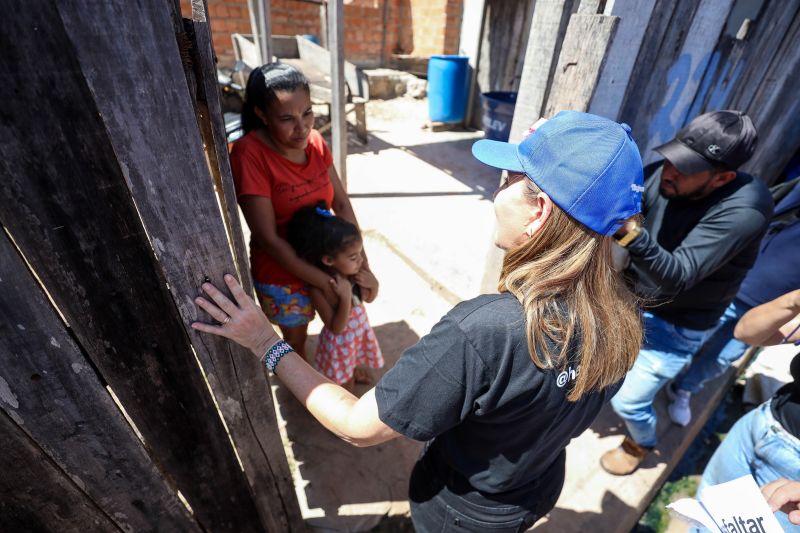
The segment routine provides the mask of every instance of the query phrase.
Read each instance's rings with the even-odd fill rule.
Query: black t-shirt
[[[692,329],[703,330],[714,326],[735,296],[743,279],[754,262],[773,210],[772,200],[768,187],[759,179],[738,171],[735,179],[699,200],[666,199],[659,192],[662,164],[657,162],[645,168],[645,191],[643,195],[643,213],[645,220],[642,232],[628,245],[631,261],[628,271],[634,275],[637,293],[646,298],[652,307],[652,312],[670,323]]]
[[[800,352],[792,360],[790,364],[790,371],[794,381],[785,385],[778,390],[773,397],[771,407],[773,415],[789,433],[800,439]]]
[[[484,295],[457,305],[434,326],[431,332],[404,353],[397,363],[376,386],[376,396],[380,419],[399,433],[420,441],[433,440],[426,455],[436,454],[436,467],[449,473],[444,481],[462,480],[465,486],[504,501],[503,494],[515,494],[514,498],[534,490],[560,490],[564,450],[571,439],[584,431],[595,418],[602,406],[618,389],[621,382],[602,391],[588,394],[575,403],[566,399],[578,367],[573,361],[566,369],[542,370],[535,365],[529,355],[523,309],[519,301],[509,292],[497,295]]]

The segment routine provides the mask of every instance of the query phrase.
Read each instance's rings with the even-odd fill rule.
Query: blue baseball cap
[[[540,126],[519,144],[513,144],[489,140],[480,140],[473,144],[472,153],[479,161],[496,168],[525,174],[566,213],[590,229],[603,235],[613,235],[625,220],[641,211],[643,186],[643,169],[639,151],[631,136],[630,127],[596,115],[575,111],[562,111]]]

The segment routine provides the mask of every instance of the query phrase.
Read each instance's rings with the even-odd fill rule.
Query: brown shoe
[[[615,475],[626,475],[630,474],[636,470],[644,459],[653,449],[641,446],[631,439],[627,435],[620,446],[603,454],[600,461],[602,468],[609,473]]]

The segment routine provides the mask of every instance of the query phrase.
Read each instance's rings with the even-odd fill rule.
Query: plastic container
[[[314,43],[315,44],[320,45],[321,42],[319,37],[317,35],[311,34],[304,34],[300,36],[304,39]]]
[[[483,130],[485,134],[485,138],[500,141],[507,142],[509,139],[517,96],[517,92],[490,92],[481,94],[481,101],[483,113],[482,118]]]
[[[432,122],[453,123],[462,122],[464,119],[468,94],[469,72],[468,57],[452,55],[436,55],[430,57],[428,65],[428,99],[429,117]]]

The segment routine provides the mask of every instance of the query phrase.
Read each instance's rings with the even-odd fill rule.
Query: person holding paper
[[[710,460],[703,473],[698,490],[699,498],[706,488],[750,474],[765,491],[769,485],[779,479],[800,480],[800,352],[793,358],[790,368],[794,381],[779,389],[772,398],[737,421]],[[743,315],[733,332],[736,338],[752,345],[774,345],[784,343],[800,344],[800,288],[765,304],[755,307]],[[800,511],[789,514],[777,512],[776,517],[785,531],[798,531],[796,524],[800,524]],[[790,486],[778,495],[781,499],[784,491],[789,492]],[[770,488],[772,494],[777,488]]]
[[[792,481],[784,479],[779,479],[768,484],[762,487],[762,493],[773,511],[780,511],[786,514],[789,521],[793,524],[800,525],[800,481]]]

